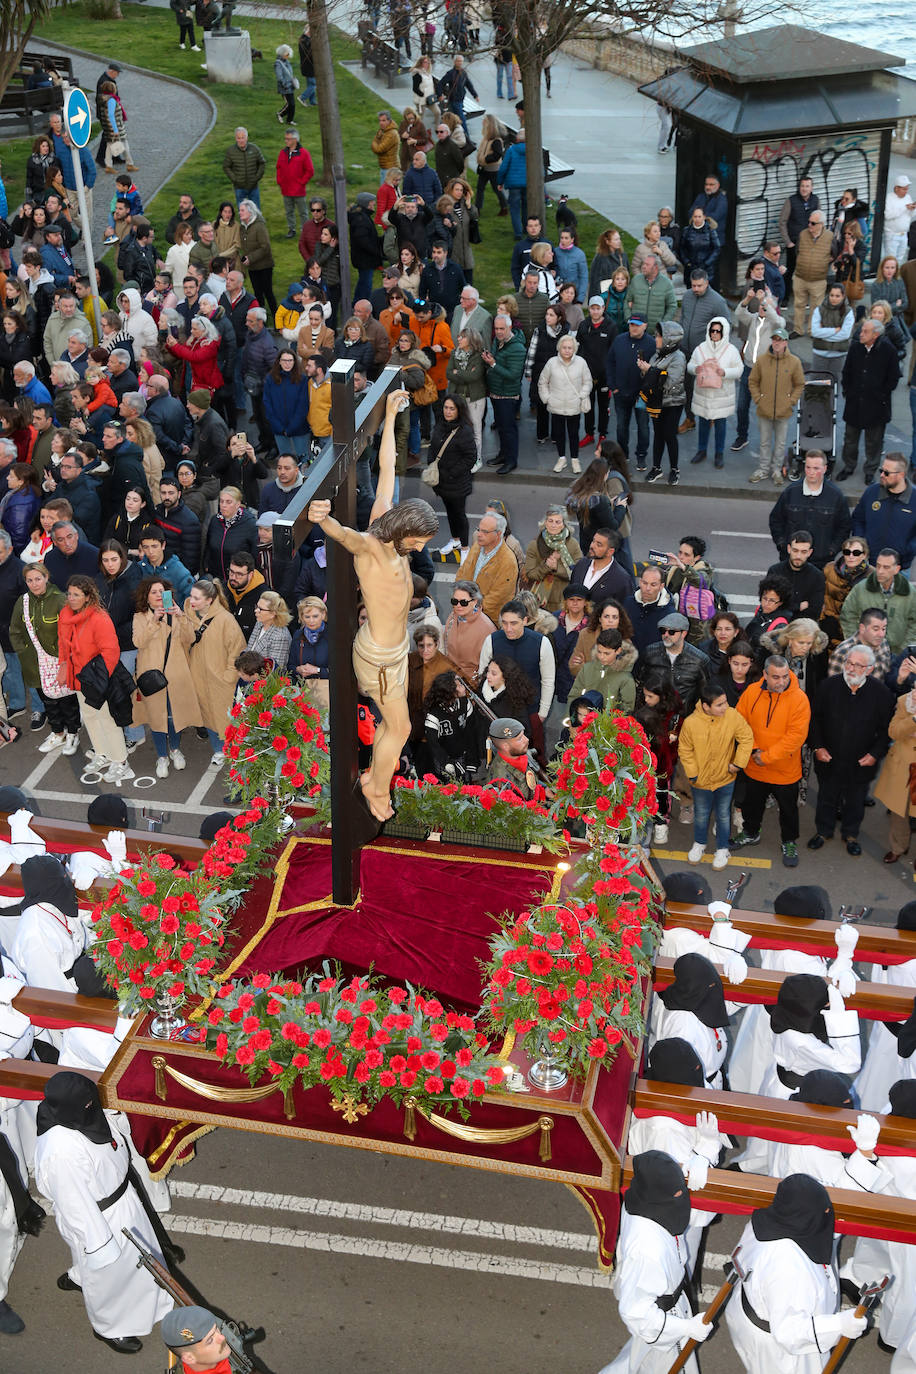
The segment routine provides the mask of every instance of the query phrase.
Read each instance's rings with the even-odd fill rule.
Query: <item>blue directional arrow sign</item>
[[[75,146],[81,148],[88,144],[91,134],[91,115],[88,100],[82,90],[75,88],[67,91],[64,107],[64,115],[65,125]]]

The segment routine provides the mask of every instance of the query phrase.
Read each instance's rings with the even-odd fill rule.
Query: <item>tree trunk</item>
[[[31,37],[35,24],[34,17],[20,30],[11,16],[0,19],[0,95],[4,94],[11,78],[18,69],[27,43]]]
[[[326,0],[309,0],[308,13],[317,88],[319,126],[321,141],[321,169],[316,180],[327,187],[332,184],[332,169],[335,164],[344,166],[344,155],[338,109],[338,99],[330,41]]]
[[[527,186],[526,195],[528,216],[538,215],[544,225],[544,166],[542,136],[541,69],[540,60],[534,45],[530,43],[518,58],[523,88]]]

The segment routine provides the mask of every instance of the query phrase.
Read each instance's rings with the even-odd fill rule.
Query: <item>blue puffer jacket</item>
[[[504,156],[497,175],[498,184],[504,187],[512,188],[525,187],[527,183],[526,158],[526,145],[523,141],[509,146]]]
[[[12,542],[14,554],[19,555],[29,542],[29,533],[33,519],[40,505],[40,499],[30,487],[24,487],[18,490],[8,492],[0,504],[0,523],[9,535]]]
[[[576,286],[576,299],[580,302],[586,302],[588,289],[588,266],[584,253],[581,248],[574,246],[567,249],[558,246],[554,250],[554,255],[558,270],[558,281],[573,282]]]
[[[307,379],[303,378],[298,383],[283,375],[280,381],[275,381],[269,373],[264,380],[263,401],[268,420],[275,434],[292,435],[302,435],[309,432],[308,420],[309,396]]]

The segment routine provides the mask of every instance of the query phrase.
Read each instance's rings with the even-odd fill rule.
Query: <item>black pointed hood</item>
[[[675,981],[668,987],[660,991],[658,995],[668,1010],[687,1010],[693,1012],[701,1022],[711,1028],[726,1027],[729,1023],[721,977],[711,962],[700,954],[691,953],[680,956],[674,963]]]
[[[109,1144],[112,1140],[111,1130],[102,1108],[98,1090],[94,1082],[82,1074],[67,1070],[62,1070],[52,1075],[46,1084],[44,1096],[37,1109],[37,1134],[41,1135],[55,1126],[77,1131],[95,1144]]]
[[[821,1183],[805,1174],[793,1174],[780,1181],[773,1200],[769,1207],[758,1209],[751,1214],[751,1225],[757,1239],[762,1242],[788,1238],[799,1246],[812,1262],[825,1265],[832,1262],[834,1247],[834,1210],[826,1189]]]
[[[631,1215],[646,1217],[664,1228],[673,1236],[683,1235],[689,1223],[691,1204],[687,1183],[680,1167],[672,1157],[662,1151],[650,1150],[633,1157],[633,1179],[624,1197],[624,1206]]]

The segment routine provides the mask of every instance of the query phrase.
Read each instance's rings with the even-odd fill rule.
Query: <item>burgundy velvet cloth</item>
[[[398,982],[407,981],[434,992],[455,1006],[478,1008],[481,988],[480,961],[485,960],[495,921],[504,911],[518,912],[549,889],[549,873],[521,865],[489,863],[472,858],[455,860],[404,851],[368,848],[362,851],[359,902],[353,911],[329,906],[314,911],[296,910],[330,895],[331,884],[330,847],[299,843],[293,852],[277,911],[292,913],[276,920],[234,976],[321,966],[322,960],[338,961],[349,970],[368,970]],[[253,913],[247,912],[246,924],[253,924]]]

